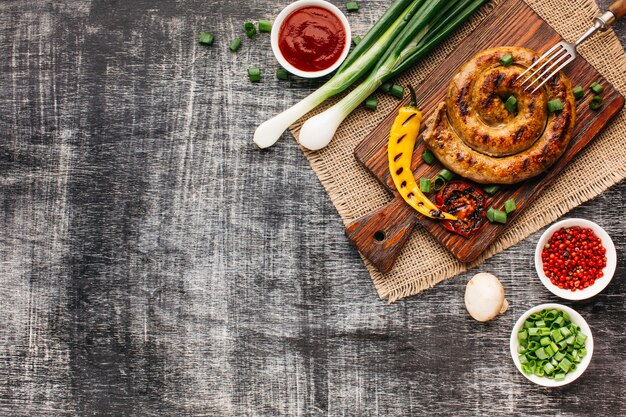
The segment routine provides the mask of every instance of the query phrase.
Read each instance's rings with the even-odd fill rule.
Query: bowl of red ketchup
[[[351,30],[346,17],[337,7],[327,1],[319,0],[299,0],[285,7],[276,18],[272,28],[271,37],[271,43],[273,52],[280,65],[292,74],[306,78],[314,78],[326,75],[338,68],[345,59],[349,52],[351,40]]]

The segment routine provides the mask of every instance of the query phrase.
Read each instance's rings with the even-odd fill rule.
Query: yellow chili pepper
[[[397,190],[406,202],[418,212],[430,218],[453,220],[458,219],[450,214],[443,212],[423,194],[416,182],[411,167],[411,163],[413,151],[420,127],[422,116],[415,103],[415,93],[411,87],[413,101],[407,106],[401,107],[391,129],[388,145],[388,157],[390,173]]]

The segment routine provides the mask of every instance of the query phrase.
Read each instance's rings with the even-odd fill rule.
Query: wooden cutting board
[[[397,192],[389,175],[387,157],[387,143],[389,130],[397,114],[397,107],[356,148],[354,154],[359,162],[393,194],[394,198],[390,203],[354,221],[346,227],[346,234],[364,255],[382,272],[389,271],[416,224],[420,223],[448,250],[461,262],[472,262],[503,233],[507,226],[486,222],[476,234],[467,239],[446,230],[438,222],[419,215],[403,201]],[[521,0],[507,0],[499,5],[417,88],[417,103],[426,120],[445,97],[449,82],[460,66],[482,49],[499,46],[523,46],[542,53],[563,38]],[[525,209],[575,156],[624,106],[624,99],[583,57],[578,57],[565,70],[574,86],[581,85],[585,90],[585,97],[577,102],[577,119],[572,140],[563,156],[544,174],[521,183],[504,188],[488,200],[488,206],[494,205],[500,209],[506,200],[513,197],[517,203],[517,210],[509,215],[508,224]],[[442,167],[438,162],[430,166],[423,163],[421,157],[425,144],[421,138],[423,125],[414,150],[412,166],[416,178],[425,177],[433,178]],[[588,88],[590,84],[597,81],[605,87],[603,94],[604,105],[600,111],[594,111],[589,108],[589,102],[592,96]],[[409,101],[408,97],[397,106],[403,106]]]

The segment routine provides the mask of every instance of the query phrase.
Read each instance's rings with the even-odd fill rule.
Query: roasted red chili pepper
[[[447,183],[445,187],[440,190],[436,197],[436,204],[441,210],[449,213],[457,217],[457,220],[446,220],[441,223],[446,229],[465,237],[469,237],[479,229],[486,217],[485,204],[488,198],[480,188],[468,182],[460,180],[455,180]]]

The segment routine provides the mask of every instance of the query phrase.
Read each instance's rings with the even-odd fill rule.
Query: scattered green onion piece
[[[491,216],[493,220],[489,220],[492,222],[495,222],[503,224],[506,224],[507,220],[507,216],[505,212],[497,209],[490,208],[490,210],[492,210]],[[541,333],[541,329],[538,329],[539,333],[537,334],[542,335],[544,335]],[[489,211],[488,209],[487,217],[489,218]]]
[[[491,196],[493,196],[496,192],[500,190],[501,186],[499,185],[488,185],[490,186],[483,187],[484,192]]]
[[[434,155],[431,151],[427,149],[422,154],[422,158],[425,163],[429,165],[431,165],[436,159]]]
[[[276,78],[280,80],[289,80],[289,76],[290,76],[289,72],[283,68],[278,68],[276,71]]]
[[[353,37],[352,38],[352,42],[356,47],[362,40],[363,39],[359,36],[355,36]]]
[[[212,45],[214,41],[214,37],[211,33],[207,32],[201,32],[198,42],[199,44],[207,46],[211,46]]]
[[[516,210],[516,202],[514,198],[509,198],[504,204],[504,211],[505,211],[507,215]]]
[[[240,48],[241,44],[241,40],[240,38],[236,38],[230,43],[229,48],[232,52],[235,52]]]
[[[437,191],[441,190],[445,185],[446,184],[446,180],[443,178],[439,176],[437,176],[433,181],[432,185],[434,190]]]
[[[263,33],[267,33],[271,32],[272,26],[272,22],[268,20],[259,20],[258,23],[259,32]]]
[[[393,96],[399,99],[402,99],[404,96],[404,89],[402,86],[395,84],[393,84],[390,89],[389,93]]]
[[[441,177],[447,181],[450,181],[453,177],[454,179],[455,174],[448,170],[444,168],[436,175],[439,177]]]
[[[572,91],[575,98],[578,99],[582,98],[584,95],[584,89],[580,86],[576,86]]]
[[[604,87],[600,84],[598,82],[594,82],[589,87],[592,92],[597,95],[603,92],[604,91]]]
[[[251,67],[247,69],[249,80],[252,82],[258,82],[261,80],[261,76],[260,69],[255,67]]]
[[[423,193],[429,193],[431,190],[431,180],[428,178],[420,178],[420,189],[422,192]]]
[[[388,94],[390,93],[391,88],[393,84],[389,82],[384,82],[379,89],[382,92]]]
[[[255,26],[252,22],[245,22],[244,25],[244,30],[248,38],[251,38],[256,35],[257,32]]]
[[[510,96],[506,101],[504,104],[506,109],[508,110],[508,112],[512,114],[517,112],[517,100],[514,96]]]
[[[501,64],[506,67],[511,65],[513,62],[513,58],[511,54],[507,54],[503,56],[499,60]]]
[[[364,106],[367,110],[374,111],[376,110],[378,105],[378,100],[375,98],[371,97],[365,101]]]
[[[556,373],[554,377],[555,381],[561,381],[565,379],[566,374],[564,373]]]
[[[603,103],[603,99],[599,96],[594,96],[591,100],[589,106],[592,110],[597,110],[601,108]]]
[[[359,9],[358,3],[353,1],[354,2],[350,2],[346,3],[346,10],[349,12],[357,12]]]
[[[562,111],[564,107],[563,104],[561,100],[559,98],[548,101],[548,109],[550,113],[553,113]]]
[[[495,218],[494,215],[495,209],[494,209],[490,207],[487,211],[486,214],[487,219],[491,222],[493,223]],[[529,328],[529,336],[535,336],[536,334],[536,328]]]

